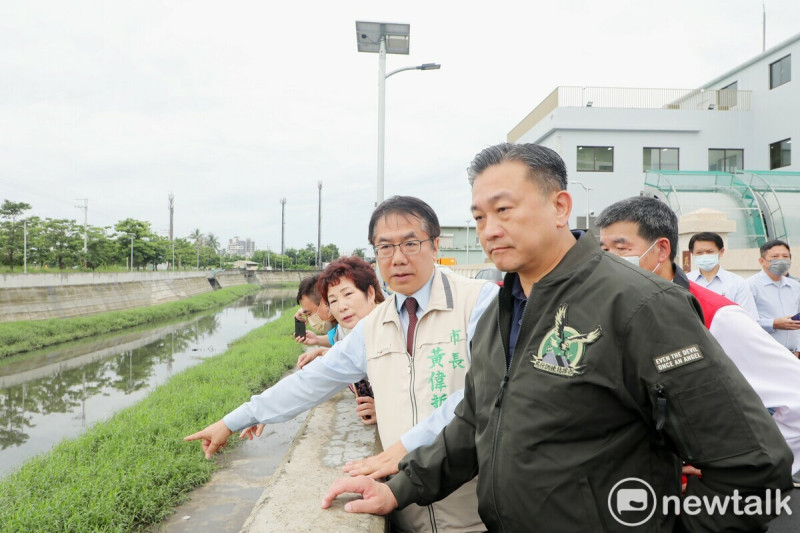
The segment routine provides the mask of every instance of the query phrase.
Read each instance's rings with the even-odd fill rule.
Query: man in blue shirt
[[[759,324],[779,342],[785,346],[797,356],[800,356],[800,320],[793,319],[800,311],[800,283],[785,276],[791,265],[791,255],[789,245],[781,240],[773,240],[761,245],[759,263],[763,270],[747,280],[756,304],[759,316]]]

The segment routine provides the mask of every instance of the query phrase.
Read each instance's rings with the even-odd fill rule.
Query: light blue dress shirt
[[[259,423],[274,423],[288,420],[332,397],[348,384],[357,382],[367,377],[364,322],[360,321],[345,339],[337,342],[324,356],[317,358],[302,369],[281,380],[273,386],[225,416],[222,420],[230,430],[235,432]],[[430,442],[453,417],[453,411],[463,397],[463,388],[451,395],[443,405],[402,437],[403,446],[409,451]],[[466,330],[468,342],[474,333],[479,319],[496,296],[499,288],[496,284],[487,282],[481,290],[476,305],[471,314]],[[433,274],[426,284],[418,291],[410,296],[418,301],[417,315],[421,317],[428,305],[433,282]],[[407,313],[401,305],[407,297],[396,293],[396,300],[401,323],[405,334],[409,323]],[[387,447],[395,443],[383,443]],[[471,360],[469,349],[466,356]]]
[[[691,271],[687,275],[688,279],[712,291],[725,297],[741,306],[754,320],[758,320],[759,316],[753,295],[746,280],[739,276],[720,267],[715,275],[710,282],[703,276],[699,269]]]
[[[747,280],[755,301],[759,316],[759,324],[780,343],[792,351],[800,350],[800,330],[777,330],[773,328],[773,319],[783,317],[792,316],[800,312],[800,282],[782,276],[778,282],[773,281],[763,270]]]

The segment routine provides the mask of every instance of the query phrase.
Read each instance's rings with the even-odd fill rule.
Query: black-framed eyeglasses
[[[382,243],[373,247],[376,256],[385,258],[392,257],[395,252],[395,247],[399,248],[403,255],[407,256],[420,254],[421,244],[427,241],[433,241],[433,238],[429,238],[422,240],[412,240],[406,241],[396,244]]]

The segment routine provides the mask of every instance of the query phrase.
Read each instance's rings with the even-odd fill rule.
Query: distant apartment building
[[[558,87],[508,133],[507,141],[543,144],[557,151],[565,159],[574,200],[572,227],[586,227],[585,220],[617,200],[643,193],[663,197],[680,216],[704,207],[719,210],[736,223],[736,230],[730,235],[732,247],[752,248],[770,238],[783,238],[800,246],[800,157],[792,154],[793,140],[800,140],[800,80],[792,80],[792,63],[800,57],[800,33],[696,89]]]
[[[255,243],[250,239],[240,239],[237,235],[228,241],[227,253],[230,255],[236,255],[248,258],[252,257],[255,251]]]

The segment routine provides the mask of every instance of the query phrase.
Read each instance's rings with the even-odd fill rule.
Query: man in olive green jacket
[[[632,531],[758,531],[775,513],[777,491],[790,489],[791,452],[756,395],[699,320],[697,302],[681,288],[603,252],[590,234],[572,234],[567,226],[572,201],[566,190],[566,171],[559,155],[542,146],[505,144],[485,149],[472,163],[473,209],[482,246],[499,269],[510,272],[498,299],[483,315],[472,341],[473,364],[466,378],[465,396],[452,420],[431,446],[420,448],[401,461],[399,473],[385,485],[361,478],[339,480],[322,502],[327,507],[338,492],[362,492],[364,499],[347,503],[346,511],[384,513],[397,506],[438,500],[477,474],[480,517],[491,531]],[[680,458],[703,470],[703,477],[690,479],[684,500],[680,496]],[[727,503],[725,508],[708,509],[704,502]]]

